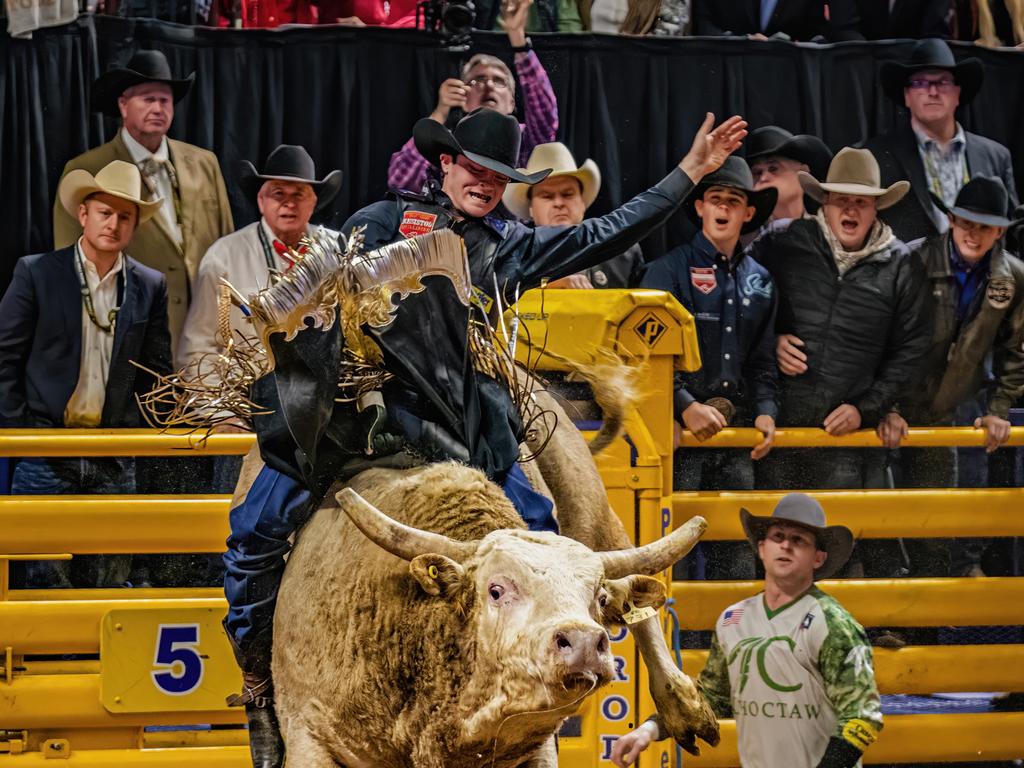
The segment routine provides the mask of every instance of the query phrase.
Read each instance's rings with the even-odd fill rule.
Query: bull
[[[556,416],[554,429],[534,428],[527,441],[537,457],[524,468],[534,485],[554,498],[563,536],[528,532],[502,491],[477,470],[449,462],[402,470],[370,469],[332,494],[299,535],[282,583],[275,620],[274,674],[278,713],[292,763],[304,766],[439,768],[443,766],[546,768],[557,766],[552,735],[585,697],[612,678],[612,664],[605,625],[621,623],[627,605],[658,607],[665,601],[663,584],[649,577],[676,562],[696,543],[707,524],[697,517],[661,541],[636,550],[609,505],[588,446],[552,397],[538,390],[537,403]],[[656,617],[631,626],[650,675],[651,689],[666,731],[695,753],[697,737],[717,745],[718,723],[691,680],[673,665]],[[608,397],[608,386],[594,390],[607,415],[602,445],[622,426],[624,398]],[[243,493],[253,470],[247,466],[238,488]]]

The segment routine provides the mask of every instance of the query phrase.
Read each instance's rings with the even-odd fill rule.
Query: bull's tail
[[[642,385],[647,369],[645,361],[634,365],[628,364],[612,351],[604,347],[595,353],[593,363],[570,362],[576,373],[590,385],[595,400],[603,415],[602,425],[596,435],[589,441],[588,446],[592,455],[597,455],[619,438],[625,432],[625,423],[630,410],[642,398]]]

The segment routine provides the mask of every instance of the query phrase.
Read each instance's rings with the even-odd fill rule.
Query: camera
[[[473,0],[423,0],[417,4],[416,27],[440,34],[445,46],[462,46],[469,43],[476,12]]]

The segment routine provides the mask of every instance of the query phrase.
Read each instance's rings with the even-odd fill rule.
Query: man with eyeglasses
[[[765,567],[764,591],[725,608],[716,622],[708,659],[697,686],[719,718],[735,718],[740,764],[746,768],[854,768],[881,731],[883,721],[870,644],[862,626],[836,599],[816,586],[815,582],[837,574],[853,551],[853,534],[846,526],[828,525],[820,502],[804,493],[790,493],[781,498],[770,516],[757,516],[741,508],[740,519],[746,538]],[[619,768],[632,765],[651,742],[665,737],[657,714],[615,743],[610,760]]]
[[[869,139],[864,146],[877,157],[884,185],[900,179],[909,179],[913,193],[887,211],[883,217],[901,240],[907,242],[945,232],[948,228],[948,217],[933,203],[932,194],[948,206],[953,205],[960,188],[977,174],[1001,177],[1014,206],[1018,200],[1010,154],[1006,147],[992,140],[967,131],[956,120],[956,107],[968,104],[980,90],[984,76],[983,63],[975,57],[957,63],[946,41],[935,39],[918,41],[907,63],[887,62],[882,65],[880,76],[885,95],[911,112],[909,119],[890,132]]]
[[[514,167],[525,167],[532,151],[537,145],[555,141],[558,127],[558,106],[550,81],[525,32],[525,28],[532,0],[504,5],[502,18],[514,56],[514,62],[524,107],[525,122],[521,124],[522,138],[519,155]],[[514,114],[516,106],[516,81],[507,65],[499,58],[485,54],[476,54],[463,66],[460,78],[447,78],[439,88],[438,101],[429,118],[443,125],[449,122],[449,116],[469,114],[482,106],[507,115]],[[430,180],[439,181],[436,166],[432,167],[433,159],[424,158],[417,149],[414,139],[410,138],[391,158],[388,171],[389,189],[420,192]]]
[[[925,274],[919,259],[877,215],[897,202],[910,190],[906,180],[882,188],[877,164],[868,150],[844,148],[833,159],[824,184],[803,171],[799,177],[806,193],[823,206],[813,218],[793,221],[786,230],[767,234],[751,245],[750,254],[770,271],[778,291],[777,340],[776,354],[780,372],[780,425],[824,428],[830,435],[843,436],[865,426],[874,427],[915,382],[930,344],[930,323],[926,307]],[[843,448],[777,450],[763,460],[761,482],[772,488],[859,488],[865,486],[865,451]]]

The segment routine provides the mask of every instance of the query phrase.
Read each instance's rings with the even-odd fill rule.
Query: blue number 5
[[[151,673],[155,685],[163,692],[170,695],[185,695],[196,689],[202,680],[203,672],[203,661],[196,648],[199,642],[199,624],[188,625],[159,625],[158,630],[154,666],[162,669]]]

